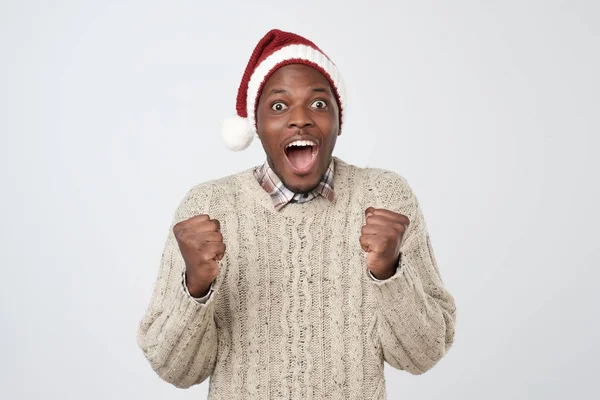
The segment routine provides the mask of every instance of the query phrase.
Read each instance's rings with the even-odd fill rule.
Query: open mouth
[[[285,154],[295,173],[303,173],[309,171],[315,163],[318,152],[318,146],[315,142],[308,140],[295,140],[287,145],[285,149]]]

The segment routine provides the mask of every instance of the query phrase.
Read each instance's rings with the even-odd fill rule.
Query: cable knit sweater
[[[177,209],[169,232],[150,304],[138,328],[138,344],[158,375],[175,386],[186,388],[210,378],[209,398],[214,400],[255,399],[385,399],[384,360],[394,367],[417,375],[429,370],[443,357],[453,343],[455,322],[455,304],[452,296],[443,286],[418,200],[404,178],[390,171],[354,167],[335,157],[335,198],[333,203],[321,197],[304,204],[290,204],[276,212],[269,196],[258,183],[251,169],[228,177],[198,185],[189,190]],[[201,305],[188,295],[180,282],[185,266],[172,231],[175,223],[202,213],[219,220],[227,249],[210,300]],[[364,209],[370,206],[388,209],[408,216],[411,222],[405,234],[401,248],[401,264],[396,274],[388,280],[377,282],[367,276],[366,257],[358,242],[365,219]]]

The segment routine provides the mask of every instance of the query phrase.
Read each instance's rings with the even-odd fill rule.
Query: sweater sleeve
[[[158,275],[149,305],[138,327],[137,334],[137,342],[154,371],[164,380],[180,388],[188,388],[205,380],[213,373],[217,352],[217,330],[214,318],[216,293],[212,294],[205,303],[199,303],[187,293],[182,283],[182,275],[185,269],[185,264],[173,233],[173,228],[176,223],[206,211],[211,195],[209,190],[191,189],[181,202],[175,213],[168,235],[160,263]],[[218,291],[218,283],[214,284],[214,291]]]
[[[378,330],[385,361],[395,368],[408,371],[413,374],[421,374],[432,368],[447,352],[453,343],[455,330],[456,309],[453,297],[444,287],[432,249],[431,242],[418,201],[407,183],[403,181],[398,199],[389,199],[394,203],[403,203],[394,210],[408,216],[410,223],[401,245],[401,253],[399,269],[395,275],[388,280],[371,282],[375,287],[375,294],[379,304]]]

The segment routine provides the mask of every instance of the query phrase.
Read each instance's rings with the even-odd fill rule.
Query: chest
[[[324,213],[308,214],[302,218],[274,218],[268,213],[255,210],[249,218],[233,218],[225,216],[222,230],[227,248],[225,257],[222,261],[219,279],[223,280],[219,296],[218,314],[227,320],[238,318],[261,318],[267,316],[272,319],[283,313],[299,321],[319,321],[333,308],[340,307],[359,313],[364,304],[372,301],[366,268],[365,255],[360,246],[359,240],[364,217],[360,213],[356,215],[335,211]]]

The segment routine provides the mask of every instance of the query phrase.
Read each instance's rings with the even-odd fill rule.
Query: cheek
[[[336,144],[337,134],[332,134],[329,141],[329,152],[332,152],[334,149]]]
[[[336,139],[339,134],[339,127],[335,120],[328,119],[323,121],[320,125],[321,132],[323,133],[327,140],[331,145],[335,144]]]
[[[280,130],[281,124],[281,123],[278,118],[272,118],[274,117],[268,118],[264,118],[261,124],[261,130],[271,135],[273,135],[278,131]]]
[[[324,114],[320,115],[315,119],[321,131],[325,135],[330,136],[337,136],[339,132],[339,120],[336,112],[329,114]]]
[[[271,114],[271,110],[269,109],[259,108],[257,112],[257,127],[259,132],[272,132],[275,130],[280,129],[282,122],[282,118]]]
[[[277,120],[273,118],[264,118],[259,120],[257,127],[258,135],[262,143],[265,150],[274,151],[279,148],[279,142],[278,138],[280,130],[280,128]]]

